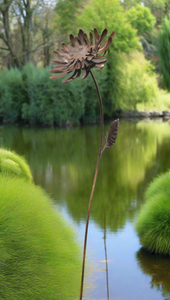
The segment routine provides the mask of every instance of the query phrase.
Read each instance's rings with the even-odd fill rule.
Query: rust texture
[[[57,75],[49,77],[52,79],[56,79],[61,78],[72,72],[71,76],[64,80],[63,83],[67,83],[74,79],[78,78],[81,74],[82,69],[84,72],[82,79],[85,79],[89,74],[91,69],[95,68],[99,70],[103,68],[104,64],[107,60],[106,58],[109,53],[109,47],[113,39],[115,32],[113,31],[109,36],[107,40],[102,44],[101,44],[107,34],[107,28],[104,29],[101,35],[99,35],[97,28],[94,28],[94,38],[92,33],[90,32],[89,40],[86,33],[80,28],[77,38],[70,34],[70,44],[68,45],[62,42],[62,48],[57,51],[52,51],[57,57],[59,59],[54,60],[53,63],[56,64],[55,69],[49,71],[49,72]],[[93,38],[95,43],[93,45]]]

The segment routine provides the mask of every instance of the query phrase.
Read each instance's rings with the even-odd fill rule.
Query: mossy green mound
[[[170,195],[170,173],[169,171],[167,172],[162,174],[157,177],[149,184],[147,189],[146,190],[145,195],[145,199],[146,201],[150,200],[153,196],[159,194],[157,193],[161,193],[165,192],[168,195]]]
[[[15,153],[4,149],[0,149],[0,174],[9,176],[13,176],[22,177],[27,179],[30,181],[32,181],[32,175],[29,167],[24,158],[20,156]]]
[[[12,178],[0,175],[0,299],[23,300],[31,299],[42,300],[70,300],[78,298],[80,281],[81,263],[79,256],[79,248],[77,244],[74,240],[74,234],[72,229],[67,226],[51,203],[49,198],[42,189],[21,178]]]
[[[151,252],[164,255],[170,255],[170,172],[167,172],[154,180],[149,186],[146,192],[145,196],[146,202],[143,206],[138,216],[135,226],[136,230],[141,242],[142,246]]]

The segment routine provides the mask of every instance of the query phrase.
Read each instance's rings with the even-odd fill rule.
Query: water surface
[[[102,157],[91,212],[87,249],[88,263],[86,278],[86,292],[85,299],[98,300],[106,300],[108,296],[106,286],[106,271],[105,256],[107,251],[108,266],[109,300],[153,300],[170,299],[170,259],[150,255],[142,250],[134,229],[134,222],[139,210],[143,203],[143,195],[148,183],[156,176],[170,169],[170,123],[159,120],[157,121],[121,121],[117,141],[111,149],[106,149]],[[61,128],[36,129],[13,127],[0,127],[0,146],[13,150],[27,159],[32,171],[35,183],[45,188],[54,200],[58,208],[63,214],[65,219],[73,223],[76,229],[79,241],[82,248],[87,210],[98,152],[100,130],[100,126],[88,126],[81,128],[71,128],[67,129]],[[105,125],[105,132],[107,132],[109,125]]]

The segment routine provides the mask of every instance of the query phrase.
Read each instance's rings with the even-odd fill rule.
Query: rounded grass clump
[[[150,200],[153,196],[159,194],[157,193],[161,193],[165,192],[168,195],[170,195],[170,171],[167,172],[162,174],[157,177],[149,184],[147,189],[146,190],[145,195],[145,199],[146,201]]]
[[[74,232],[65,222],[53,206],[49,198],[41,188],[21,178],[12,178],[0,175],[0,299],[23,300],[28,300],[32,299],[41,300],[74,300],[78,298],[79,290],[81,267],[81,261],[79,257],[79,249],[78,245],[75,241]]]
[[[18,155],[14,152],[4,149],[0,149],[0,174],[10,176],[15,176],[24,178],[30,180],[28,181],[32,181],[32,175],[29,167],[24,158]]]
[[[150,252],[165,255],[170,255],[170,172],[166,172],[168,173],[163,174],[154,180],[149,186],[145,194],[146,201],[141,210],[138,216],[135,226],[138,235],[140,239],[141,245],[145,248]]]

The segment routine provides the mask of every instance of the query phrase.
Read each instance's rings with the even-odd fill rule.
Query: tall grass
[[[151,252],[166,255],[170,255],[170,172],[166,172],[168,173],[163,174],[154,180],[149,186],[146,192],[145,197],[146,202],[143,206],[138,216],[135,226],[137,232],[141,242],[142,246]]]
[[[81,263],[79,257],[79,248],[74,239],[74,233],[72,229],[68,227],[56,210],[52,206],[49,198],[42,189],[20,178],[12,178],[0,176],[0,265],[0,299],[25,300],[35,299],[40,300],[69,300],[76,299],[79,292],[79,282],[81,267]]]

